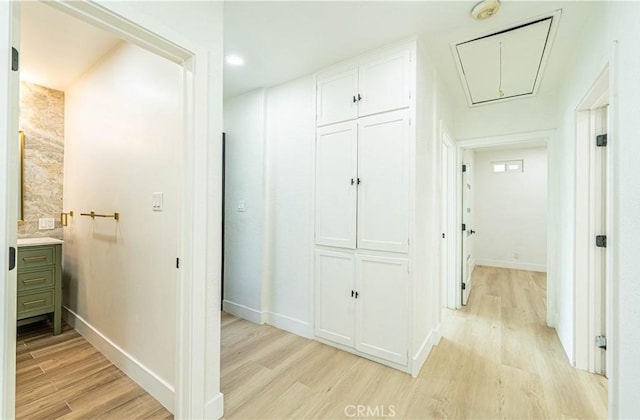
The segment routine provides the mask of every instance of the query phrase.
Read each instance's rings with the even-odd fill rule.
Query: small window
[[[493,173],[517,172],[523,172],[523,160],[514,160],[512,161],[508,161],[492,162]]]

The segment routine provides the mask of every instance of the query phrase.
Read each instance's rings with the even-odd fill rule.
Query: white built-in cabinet
[[[326,72],[317,78],[317,126],[336,123],[382,112],[409,107],[410,98],[410,50],[406,49],[367,60],[349,68]]]
[[[415,74],[411,66],[415,45],[408,45],[385,53],[366,56],[320,73],[317,78],[317,100],[315,242],[315,333],[317,338],[409,372],[411,306],[409,296],[411,279],[409,271],[410,255],[411,141],[415,137],[411,123],[412,111],[411,91],[415,88]]]
[[[407,364],[408,279],[407,258],[402,258],[350,253],[318,249],[316,253],[316,290],[318,303],[316,309],[316,336],[353,348],[363,353],[400,364]]]

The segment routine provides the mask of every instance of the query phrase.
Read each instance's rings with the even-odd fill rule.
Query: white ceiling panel
[[[469,104],[476,105],[535,94],[542,78],[545,61],[552,43],[554,16],[548,16],[527,23],[469,40],[455,43],[453,49]]]

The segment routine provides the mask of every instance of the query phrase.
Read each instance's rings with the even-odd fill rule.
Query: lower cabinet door
[[[356,287],[358,294],[356,301],[356,349],[361,352],[403,365],[407,363],[408,337],[408,259],[359,255],[356,258]]]
[[[321,250],[316,250],[316,336],[341,344],[354,347],[355,315],[354,311],[355,295],[355,258],[354,254]]]

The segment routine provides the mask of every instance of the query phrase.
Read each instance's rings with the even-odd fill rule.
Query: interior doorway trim
[[[182,172],[182,205],[180,228],[180,268],[177,275],[176,375],[173,412],[176,418],[220,418],[223,412],[222,395],[219,391],[219,343],[220,337],[219,292],[220,245],[217,239],[220,233],[219,188],[214,181],[219,179],[221,170],[221,137],[211,129],[221,128],[221,123],[210,122],[211,109],[216,105],[209,97],[209,92],[221,93],[220,81],[209,82],[209,50],[196,41],[166,27],[150,16],[126,2],[97,3],[69,1],[49,2],[49,4],[90,24],[101,27],[139,46],[181,65],[183,69],[183,120],[184,126]],[[15,325],[15,310],[12,316],[5,309],[3,322],[4,332],[1,352],[3,363],[2,395],[0,417],[13,419],[15,407],[15,387],[11,384],[15,377],[15,351],[11,351],[6,339],[13,335],[7,325]],[[0,120],[0,129],[5,133],[17,132],[17,109],[17,105],[2,102],[0,106],[0,114],[10,116],[4,121]],[[16,9],[19,15],[18,2],[1,2],[0,7],[0,22],[7,23]],[[5,227],[10,225],[12,213],[7,207],[7,201],[0,199],[0,211]],[[16,300],[15,288],[3,286],[3,307]],[[0,69],[0,84],[11,86],[9,65]],[[0,176],[0,192],[12,189],[6,178],[11,175],[7,168]],[[8,30],[3,29],[0,38],[3,46],[11,46],[15,39]],[[0,150],[0,161],[13,159],[18,150]],[[16,233],[0,240],[0,245],[16,244]],[[19,26],[19,20],[12,23]]]
[[[610,243],[611,223],[611,207],[612,175],[610,161],[612,143],[603,148],[595,147],[595,137],[601,124],[602,114],[600,109],[610,104],[610,73],[607,64],[576,109],[576,147],[575,151],[576,171],[575,193],[576,197],[574,239],[574,314],[575,318],[574,331],[574,361],[577,368],[605,375],[605,366],[610,366],[607,359],[603,366],[601,352],[595,345],[595,335],[611,334],[610,319],[602,304],[606,301],[605,307],[610,307],[610,270],[613,250],[607,246],[604,258],[599,255],[603,250],[596,248],[595,235],[607,235]],[[598,197],[606,201],[604,233],[596,226],[601,216],[597,208],[602,206],[597,201]],[[598,173],[601,159],[607,171],[604,187],[608,195],[601,198],[598,190],[603,172]],[[603,330],[602,317],[607,322]],[[612,130],[607,130],[610,138]],[[606,357],[611,353],[609,348]]]
[[[457,154],[458,148],[455,140],[441,119],[440,124],[440,136],[442,144],[442,148],[447,154],[442,156],[442,165],[447,165],[442,172],[442,208],[441,213],[443,218],[441,226],[445,241],[441,251],[443,255],[441,256],[442,302],[446,307],[453,309],[459,307],[459,294],[455,293],[456,285],[461,277],[460,266],[456,257],[460,244],[460,236],[456,227],[458,219],[453,213],[458,214],[457,187],[460,173],[456,170],[458,159]]]
[[[519,144],[525,145],[529,143],[539,145],[543,143],[548,146],[551,140],[555,134],[555,130],[537,130],[535,131],[524,132],[502,135],[472,138],[457,140],[457,163],[453,169],[457,174],[456,176],[460,177],[462,164],[463,154],[464,150],[485,147]],[[555,287],[551,278],[547,275],[547,325],[554,325],[554,321],[556,302],[556,292]],[[447,292],[448,295],[453,294],[457,296],[461,296],[462,256],[462,252],[456,252],[456,263],[458,274],[455,280],[448,282],[448,287],[454,289]],[[461,178],[458,178],[456,185],[456,227],[462,226],[462,185]],[[549,229],[549,223],[547,223],[547,240],[548,244],[553,234]],[[552,256],[550,254],[550,248],[548,246],[547,253],[547,267],[550,267],[549,261]],[[455,309],[461,308],[461,298],[456,303]],[[551,150],[547,146],[548,160],[551,160]],[[548,202],[547,213],[551,214],[550,204]],[[548,186],[551,180],[547,180]]]

